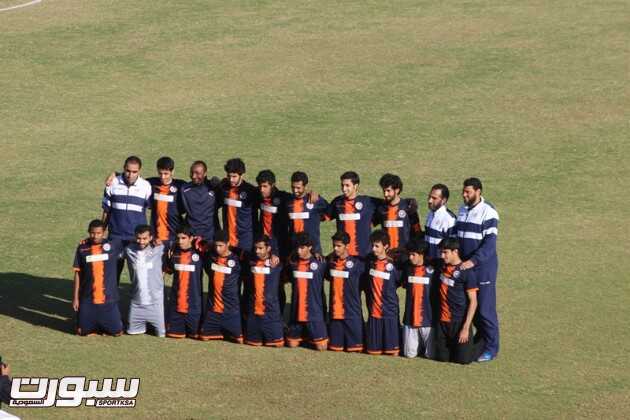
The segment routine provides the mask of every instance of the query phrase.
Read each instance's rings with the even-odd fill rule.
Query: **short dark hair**
[[[459,251],[460,245],[459,241],[455,238],[446,238],[439,242],[439,248],[442,250],[455,250]]]
[[[156,165],[158,170],[164,170],[173,171],[174,169],[175,163],[173,159],[167,156],[165,156],[158,159]]]
[[[192,237],[193,235],[193,231],[191,226],[187,224],[182,224],[176,229],[176,233],[177,235],[182,234]]]
[[[398,189],[401,193],[403,189],[403,184],[401,178],[397,175],[389,173],[385,173],[380,179],[379,183],[381,188],[385,189],[389,187],[393,188],[394,190]]]
[[[448,200],[450,193],[448,188],[445,184],[439,183],[437,184],[436,184],[431,187],[431,191],[436,190],[440,190],[442,198]]]
[[[98,219],[91,220],[88,226],[88,232],[92,230],[92,229],[99,228],[105,229],[106,227],[105,223],[102,221]]]
[[[232,158],[227,161],[224,166],[224,169],[226,173],[236,173],[239,175],[245,174],[246,170],[245,164],[242,159],[238,158]]]
[[[276,184],[276,179],[275,175],[271,170],[267,169],[260,171],[257,176],[256,179],[257,184],[260,185],[264,183],[268,183],[272,185]]]
[[[126,167],[128,163],[129,164],[138,164],[139,168],[143,167],[142,166],[142,162],[140,158],[134,155],[127,157],[124,163],[123,167]]]
[[[291,176],[291,183],[300,182],[304,183],[303,184],[303,185],[307,185],[309,181],[308,176],[305,172],[299,171],[295,171]]]
[[[222,230],[218,229],[220,230],[216,230],[214,234],[213,239],[215,243],[218,242],[228,243],[229,241],[228,235],[226,231]]]
[[[349,180],[354,184],[360,184],[360,178],[358,174],[356,172],[352,171],[345,171],[340,177],[340,181]]]
[[[265,234],[262,234],[255,237],[254,244],[256,244],[262,242],[268,247],[269,245],[270,247],[270,240],[269,236]]]
[[[201,160],[195,160],[191,165],[191,169],[197,166],[201,166],[204,168],[204,172],[207,172],[207,166],[205,162]]]
[[[153,235],[153,232],[152,227],[146,224],[141,224],[137,226],[136,226],[134,230],[134,235],[137,235],[142,234],[146,232],[149,232],[150,235]]]
[[[412,239],[414,240],[409,241],[406,247],[407,252],[412,253],[417,253],[423,255],[426,253],[427,249],[427,245],[425,241],[416,239]]]
[[[370,242],[373,243],[379,242],[385,245],[389,246],[390,244],[390,239],[388,234],[385,230],[379,229],[380,230],[376,230],[370,234]]]
[[[307,247],[311,247],[313,246],[313,242],[307,232],[301,232],[296,235],[295,243],[296,247],[307,246]]]
[[[347,245],[350,243],[350,237],[348,233],[340,230],[335,233],[331,238],[333,242],[341,242]]]
[[[480,179],[475,177],[471,177],[464,180],[463,185],[464,188],[469,186],[476,190],[482,190],[482,183]]]

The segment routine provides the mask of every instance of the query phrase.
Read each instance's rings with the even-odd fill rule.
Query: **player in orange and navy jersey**
[[[161,157],[157,162],[157,167],[158,177],[151,177],[146,180],[151,184],[153,192],[151,200],[151,225],[155,234],[155,238],[162,241],[166,249],[170,249],[175,240],[177,229],[182,222],[182,214],[183,212],[179,195],[185,181],[173,178],[174,166],[174,161],[169,157]]]
[[[473,319],[477,306],[477,299],[478,285],[472,270],[463,270],[462,261],[459,254],[460,244],[456,238],[446,238],[440,243],[441,255],[445,265],[442,270],[440,278],[440,317],[436,333],[436,359],[442,361],[449,361],[462,364],[467,364],[478,357],[481,350],[485,344],[483,339],[473,343],[472,326]]]
[[[329,335],[330,339],[328,349],[334,351],[360,352],[364,349],[363,342],[363,319],[361,299],[362,282],[365,265],[363,261],[357,257],[350,256],[348,252],[348,245],[350,241],[349,235],[344,232],[337,232],[332,236],[333,252],[328,258],[327,265],[326,279],[330,281],[330,312]]]
[[[283,261],[287,258],[290,252],[290,246],[288,240],[288,216],[286,210],[287,203],[290,199],[290,193],[277,189],[275,174],[270,170],[261,170],[256,178],[259,192],[259,209],[256,230],[257,235],[267,235],[270,239],[272,248],[274,255],[278,255]]]
[[[292,251],[296,249],[296,241],[297,235],[303,232],[307,233],[313,244],[313,252],[317,255],[321,255],[322,251],[320,240],[320,224],[322,220],[326,220],[326,215],[328,208],[328,203],[322,197],[313,195],[307,191],[309,180],[307,174],[298,170],[291,175],[291,184],[292,194],[286,203],[286,212],[288,216],[288,226],[290,247]]]
[[[272,250],[269,236],[263,234],[255,239],[254,244],[256,257],[249,260],[249,271],[245,285],[247,291],[247,319],[245,339],[245,343],[256,346],[282,347],[284,344],[283,325],[278,296],[278,291],[281,286],[282,265],[271,266]]]
[[[169,251],[165,259],[164,271],[173,275],[171,290],[168,306],[166,325],[166,336],[173,338],[183,338],[187,336],[191,338],[198,338],[200,321],[202,314],[202,285],[204,258],[202,253],[196,246],[191,227],[187,225],[181,225],[177,230],[176,246]]]
[[[399,355],[399,331],[400,327],[399,318],[399,302],[397,292],[400,283],[400,275],[392,259],[388,257],[389,243],[389,238],[386,232],[382,230],[378,230],[369,235],[373,253],[369,259],[369,274],[366,287],[366,293],[369,315],[367,325],[367,334],[366,345],[368,353],[376,355],[380,354],[393,355]]]
[[[201,340],[216,340],[225,338],[238,343],[243,343],[240,303],[241,268],[239,257],[230,251],[227,232],[220,230],[215,233],[213,244],[214,249],[209,254],[206,264],[206,269],[209,279],[207,308],[200,334]]]
[[[432,327],[432,308],[431,301],[432,279],[434,272],[434,268],[426,264],[424,257],[427,252],[427,245],[422,239],[418,238],[410,241],[407,245],[407,251],[409,255],[408,262],[403,270],[402,283],[406,290],[405,309],[403,320],[403,355],[411,358],[419,355],[431,359],[434,355],[434,331]]]
[[[227,161],[224,167],[227,177],[222,181],[221,186],[223,197],[223,209],[222,213],[223,219],[223,228],[228,235],[229,245],[233,247],[237,247],[246,252],[251,252],[253,247],[254,227],[256,223],[258,198],[259,194],[257,188],[243,179],[246,169],[244,162],[239,158],[235,158]]]
[[[349,251],[350,255],[364,257],[369,253],[371,248],[369,239],[372,226],[375,220],[376,209],[380,201],[374,198],[358,194],[360,179],[358,173],[351,171],[347,171],[340,176],[342,195],[336,197],[331,203],[328,210],[327,219],[336,219],[337,231],[345,231],[350,237]]]
[[[403,183],[399,176],[388,173],[382,176],[379,183],[383,191],[384,200],[378,207],[376,213],[375,224],[380,224],[384,230],[388,233],[390,240],[391,249],[404,248],[412,237],[416,237],[422,234],[416,200],[403,198],[400,197],[403,187]]]
[[[78,314],[78,323],[77,334],[82,335],[92,335],[100,332],[105,334],[117,336],[122,333],[122,323],[118,303],[119,298],[117,280],[118,262],[122,255],[122,242],[118,240],[110,240],[104,239],[105,225],[101,220],[92,220],[88,226],[89,239],[81,241],[77,248],[73,265],[74,273],[74,289],[72,307]]]
[[[296,236],[297,258],[291,260],[289,265],[292,288],[292,312],[286,340],[288,347],[297,347],[304,339],[313,344],[316,349],[321,351],[326,350],[328,339],[326,324],[324,320],[323,297],[323,283],[326,265],[313,256],[313,243],[306,232],[302,232]]]

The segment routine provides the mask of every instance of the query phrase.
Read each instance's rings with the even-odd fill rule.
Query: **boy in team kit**
[[[164,271],[173,275],[171,290],[168,305],[166,325],[166,336],[173,338],[198,338],[200,322],[202,314],[202,285],[204,261],[202,253],[196,248],[192,228],[187,225],[182,225],[177,230],[176,248],[169,251],[165,259]]]
[[[122,241],[114,239],[104,239],[106,224],[99,220],[93,220],[89,223],[88,230],[89,237],[77,246],[73,267],[74,273],[74,286],[72,306],[77,315],[77,334],[83,336],[101,333],[113,336],[118,336],[122,334],[122,323],[118,303],[119,298],[117,276],[118,278],[118,267],[123,249]]]
[[[283,268],[281,264],[273,265],[271,260],[272,256],[271,238],[264,234],[257,237],[254,242],[255,256],[249,260],[249,272],[246,279],[245,286],[247,290],[245,344],[256,346],[283,347],[284,343],[283,323],[278,295],[278,291],[282,284],[282,272]]]
[[[228,234],[224,231],[220,230],[214,233],[213,249],[209,250],[205,266],[208,277],[208,293],[207,308],[201,329],[200,340],[210,340],[227,339],[242,344],[243,340],[240,303],[241,265],[238,256],[230,250]]]
[[[434,274],[434,268],[426,264],[425,257],[427,250],[427,244],[421,239],[414,239],[407,244],[408,261],[403,270],[402,285],[406,289],[405,308],[403,319],[403,356],[411,358],[420,355],[431,360],[434,356],[434,330],[432,326],[432,309],[431,300],[432,278]]]
[[[463,364],[470,363],[479,356],[478,349],[482,349],[485,343],[482,339],[473,344],[473,335],[472,324],[474,315],[477,308],[477,299],[478,285],[472,270],[464,270],[459,252],[460,244],[456,238],[447,238],[440,243],[441,256],[445,264],[440,275],[440,317],[436,333],[436,358],[440,361],[448,361]]]
[[[307,233],[302,232],[296,236],[296,247],[297,255],[289,264],[290,271],[289,275],[292,286],[292,312],[286,339],[288,347],[297,347],[305,340],[321,351],[326,350],[328,341],[327,329],[324,318],[323,297],[323,283],[326,264],[319,261],[313,254],[313,243]]]
[[[389,236],[384,230],[376,230],[370,236],[370,241],[372,245],[372,254],[369,259],[366,293],[369,315],[367,325],[367,334],[366,345],[368,354],[377,355],[383,354],[388,355],[399,355],[400,324],[399,319],[399,302],[397,292],[400,280],[400,274],[395,265],[395,261],[388,256],[389,246]]]
[[[165,337],[164,296],[164,287],[162,263],[164,248],[163,243],[155,244],[151,225],[140,225],[135,228],[135,242],[126,247],[124,253],[127,260],[132,288],[127,333],[132,335],[145,333],[147,324],[151,325],[159,337]]]
[[[329,322],[329,339],[328,349],[334,351],[361,352],[363,348],[364,325],[361,300],[362,282],[365,265],[360,258],[349,255],[348,248],[350,237],[346,232],[336,232],[332,237],[333,253],[329,255],[327,262],[326,279],[330,281]]]

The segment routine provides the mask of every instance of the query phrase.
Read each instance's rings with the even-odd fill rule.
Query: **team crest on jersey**
[[[229,261],[228,259],[227,265],[231,268],[233,268],[235,265],[235,261],[230,259]]]
[[[354,264],[352,261],[348,260],[345,265],[346,267],[346,268],[350,269],[353,268]]]
[[[314,204],[309,202],[306,204],[306,208],[310,210],[312,210],[314,208]]]
[[[425,270],[426,274],[432,274],[434,273],[434,269],[431,267],[427,267],[429,266],[425,267]]]
[[[355,207],[358,211],[362,210],[363,206],[363,203],[361,202],[357,202],[355,203]]]
[[[407,214],[405,210],[399,210],[398,214],[399,218],[403,218],[406,217]]]
[[[107,252],[111,250],[111,245],[107,243],[103,245],[103,250]]]
[[[312,262],[310,265],[310,269],[313,270],[317,270],[318,266],[319,265],[315,262]]]
[[[239,195],[239,196],[242,200],[246,199],[247,195],[246,192],[241,192]]]
[[[457,270],[456,269],[453,273],[452,277],[455,278],[459,278],[461,274],[461,271]]]
[[[199,255],[195,253],[196,254],[193,254],[191,258],[192,260],[192,261],[196,262],[199,261]]]
[[[280,203],[280,199],[277,197],[273,199],[272,202],[275,206],[279,205]]]
[[[386,268],[387,271],[392,271],[394,267],[393,264],[389,263],[387,263]]]
[[[171,192],[173,193],[177,192],[177,187],[173,186],[171,186],[170,189]]]

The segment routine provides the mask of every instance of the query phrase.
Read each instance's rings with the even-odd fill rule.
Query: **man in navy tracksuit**
[[[477,360],[481,362],[493,360],[497,356],[499,349],[499,327],[496,309],[496,282],[498,267],[498,261],[496,247],[499,217],[493,205],[488,202],[481,196],[482,190],[482,182],[477,178],[467,178],[463,184],[463,195],[464,204],[460,207],[457,218],[456,227],[457,236],[461,245],[461,254],[464,261],[461,266],[462,269],[471,270],[479,287],[478,298],[478,311],[475,317],[474,323],[480,335],[485,341],[485,348]]]

